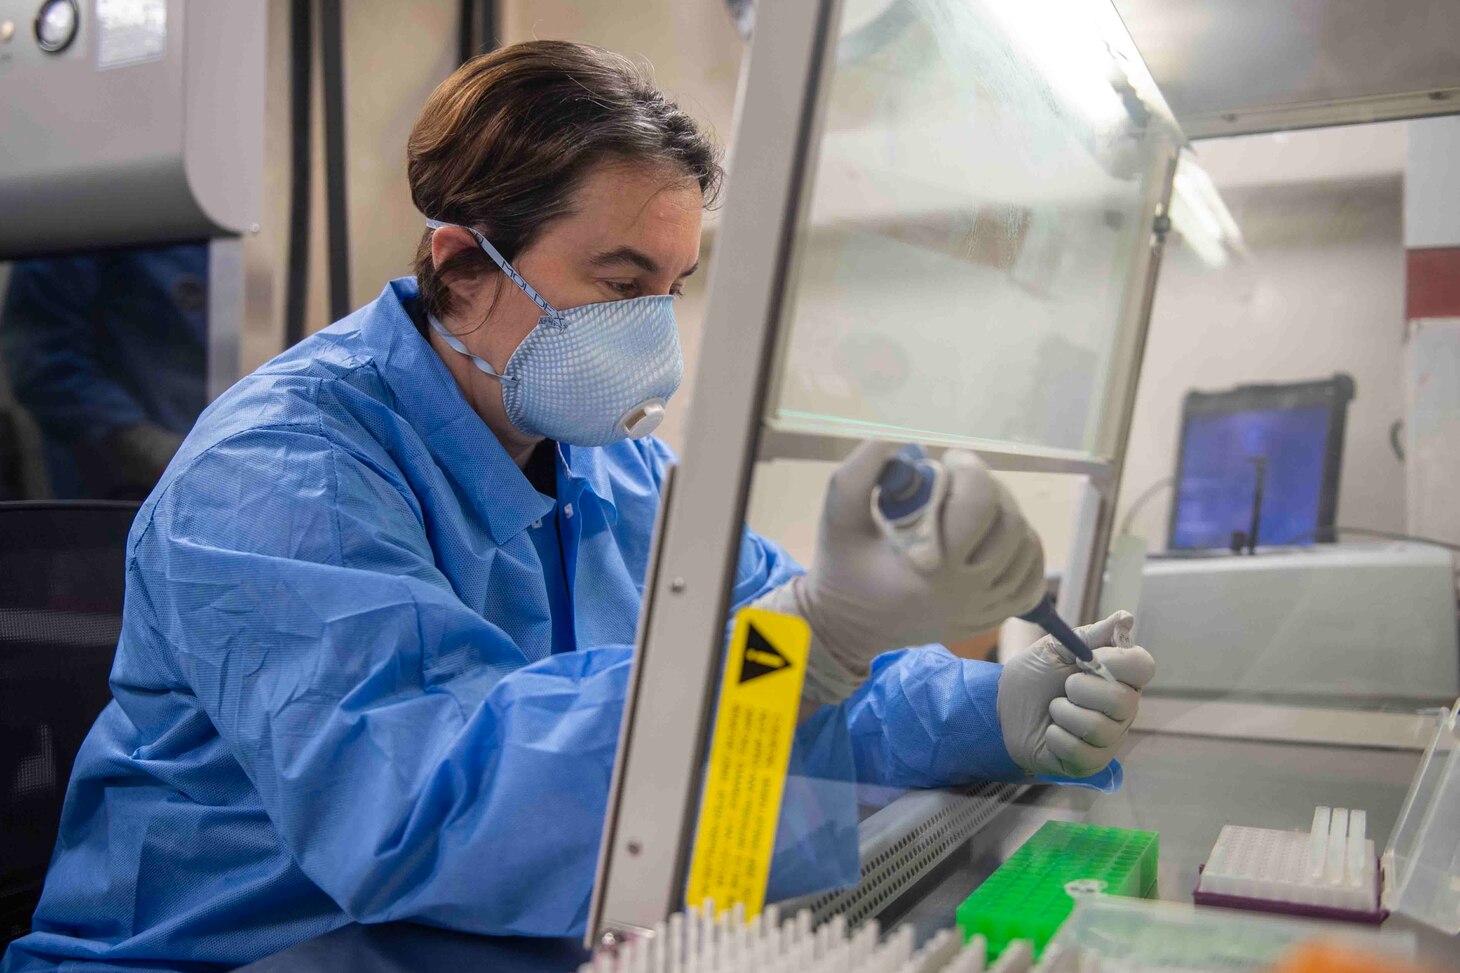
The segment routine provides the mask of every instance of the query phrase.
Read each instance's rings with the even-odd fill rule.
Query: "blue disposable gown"
[[[538,494],[474,413],[407,313],[415,282],[396,280],[371,304],[265,365],[207,409],[136,520],[129,542],[126,608],[108,705],[78,755],[35,928],[5,955],[7,972],[89,960],[118,969],[240,965],[347,923],[404,919],[486,934],[579,935],[585,922],[656,508],[669,452],[654,439],[599,448],[559,447],[557,499]],[[856,882],[855,780],[913,787],[1024,777],[1003,746],[994,707],[999,668],[932,649],[884,655],[871,681],[847,704],[822,710],[800,728],[778,836],[772,894],[784,895]],[[778,546],[746,532],[733,589],[734,605],[746,604],[800,570]],[[567,585],[576,651],[554,653],[548,583]],[[565,570],[543,572],[531,530],[560,529]]]

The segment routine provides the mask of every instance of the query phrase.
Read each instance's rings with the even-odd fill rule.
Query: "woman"
[[[130,538],[126,611],[108,706],[76,760],[59,842],[33,932],[7,953],[6,970],[45,968],[69,958],[126,966],[241,964],[347,923],[405,919],[490,934],[575,935],[584,926],[657,502],[669,452],[647,434],[679,383],[681,366],[671,304],[698,261],[701,214],[721,176],[711,146],[691,120],[619,57],[582,46],[544,41],[505,49],[466,64],[434,92],[410,137],[409,174],[414,203],[429,219],[412,280],[391,281],[376,301],[290,350],[235,386],[205,412],[138,517]],[[816,570],[806,575],[774,544],[746,533],[732,600],[802,614],[815,633],[806,699],[772,884],[780,894],[856,881],[855,816],[848,780],[918,787],[1049,773],[1118,782],[1111,760],[1151,667],[1144,650],[1101,650],[1125,686],[1079,674],[1047,644],[1009,668],[957,660],[941,649],[879,652],[975,632],[1036,600],[1043,583],[1038,542],[1006,495],[972,456],[948,460],[948,491],[934,525],[946,566],[921,574],[871,524],[870,491],[889,447],[861,448],[837,475],[828,494]],[[1086,635],[1094,645],[1111,644],[1119,618]]]

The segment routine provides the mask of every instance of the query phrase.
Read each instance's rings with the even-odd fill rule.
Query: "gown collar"
[[[538,493],[479,416],[473,410],[438,354],[420,334],[404,304],[418,296],[414,278],[391,280],[364,316],[361,332],[395,398],[401,414],[423,439],[435,460],[484,520],[495,544],[501,545],[552,511],[554,501]]]

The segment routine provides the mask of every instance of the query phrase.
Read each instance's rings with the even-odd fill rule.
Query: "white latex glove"
[[[1135,619],[1129,612],[1119,611],[1102,621],[1076,630],[1117,683],[1079,670],[1068,652],[1050,635],[1007,663],[998,683],[997,712],[1005,743],[1012,760],[1031,773],[1078,778],[1093,775],[1110,763],[1136,714],[1142,689],[1154,677],[1155,661],[1145,649],[1131,644],[1130,633]]]
[[[883,535],[872,515],[872,493],[884,465],[899,449],[895,444],[871,442],[861,444],[831,478],[824,504],[815,560],[810,571],[760,599],[757,606],[801,616],[814,633],[804,696],[813,703],[836,703],[850,695],[868,676],[871,659],[886,651],[934,642],[956,641],[987,630],[1012,615],[1030,610],[1045,592],[1043,549],[1006,488],[993,478],[985,464],[971,453],[949,450],[942,459],[949,482],[944,502],[933,512],[943,555],[937,568],[921,571]]]

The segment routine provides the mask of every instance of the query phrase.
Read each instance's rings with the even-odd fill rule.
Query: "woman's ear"
[[[433,265],[438,271],[450,263],[469,265],[478,262],[475,258],[480,258],[480,262],[485,263],[487,259],[474,236],[463,227],[447,226],[434,230],[431,240],[431,256]],[[482,274],[455,272],[442,275],[441,279],[456,299],[468,306],[472,306],[476,303],[485,282]]]
[[[444,226],[433,231],[431,241],[431,252],[433,264],[437,269],[441,268],[448,260],[460,253],[478,249],[479,245],[469,231],[459,226]]]

